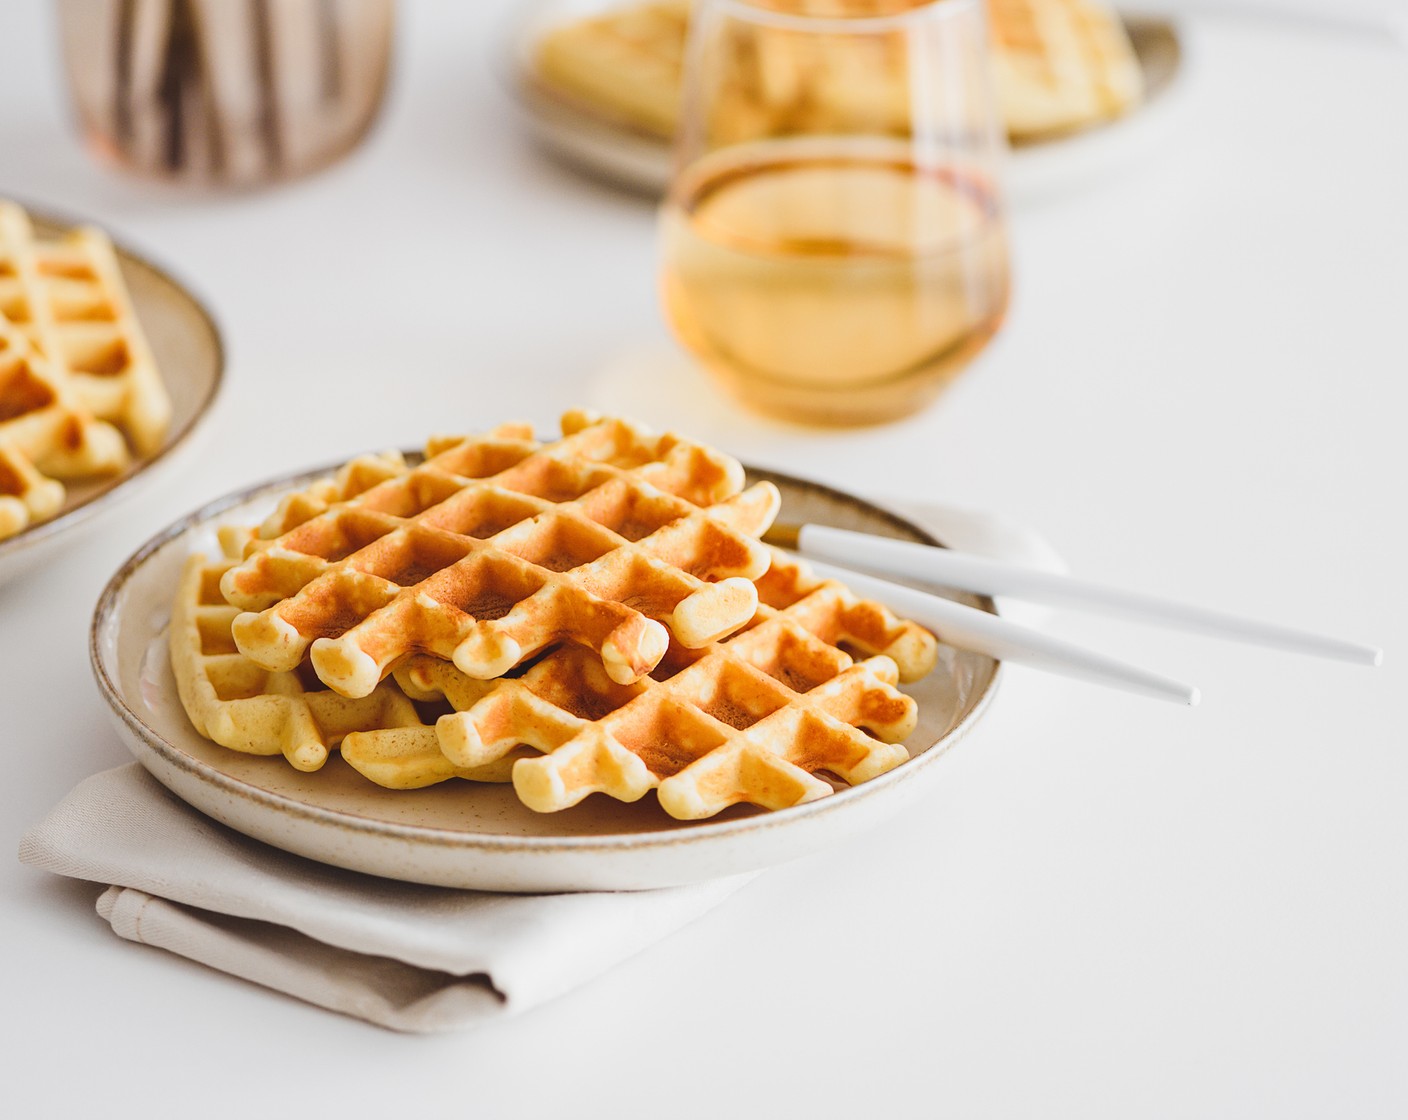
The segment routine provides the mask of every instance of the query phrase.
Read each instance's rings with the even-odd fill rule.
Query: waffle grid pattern
[[[396,676],[409,695],[445,698],[455,710],[436,722],[440,774],[448,777],[507,762],[526,745],[542,754],[512,763],[512,779],[520,800],[537,811],[550,812],[570,807],[595,791],[630,802],[655,789],[664,811],[680,819],[703,819],[739,802],[775,809],[813,800],[834,791],[822,772],[851,785],[886,772],[909,757],[901,744],[917,720],[914,701],[894,687],[898,679],[916,679],[932,668],[937,650],[932,635],[872,602],[858,600],[837,582],[818,580],[803,563],[778,553],[758,585],[762,603],[746,630],[700,651],[675,645],[653,674],[629,685],[614,683],[585,650],[560,646],[515,678],[491,683],[470,680],[443,662],[414,658]],[[374,781],[401,789],[418,783],[429,762],[409,752],[396,756],[350,737],[343,757]]]
[[[92,417],[80,404],[67,380],[35,353],[24,333],[0,314],[0,540],[59,513],[67,491],[61,480],[108,475],[122,470],[130,460],[121,434],[109,425]],[[5,279],[4,264],[0,262],[0,283]]]
[[[27,335],[32,346],[71,384],[79,402],[96,417],[120,427],[138,455],[149,455],[159,449],[171,416],[171,403],[130,302],[111,243],[101,231],[85,227],[56,238],[36,238],[25,212],[11,203],[0,203],[0,313]]]
[[[0,201],[0,539],[58,514],[66,497],[65,481],[99,478],[120,472],[130,463],[130,449],[144,455],[158,450],[170,419],[170,403],[128,299],[111,245],[98,230],[78,230],[57,239],[36,238],[27,214],[15,204]]]
[[[685,645],[702,646],[747,623],[757,604],[752,579],[767,569],[768,555],[755,538],[775,517],[778,496],[768,483],[740,492],[742,473],[736,462],[672,436],[653,437],[624,422],[569,413],[561,440],[549,444],[492,435],[439,445],[424,463],[330,506],[254,551],[221,580],[226,600],[245,609],[232,628],[240,651],[269,670],[290,671],[308,654],[321,681],[347,696],[368,695],[395,663],[416,652],[451,660],[470,677],[494,678],[556,641],[570,639],[594,649],[617,681],[637,681],[663,657],[671,633]]]

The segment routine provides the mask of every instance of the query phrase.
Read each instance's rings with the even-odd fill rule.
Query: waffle
[[[1142,73],[1122,23],[1100,0],[988,0],[994,72],[1001,118],[1014,142],[1073,130],[1119,116],[1142,98]],[[909,95],[900,40],[837,41],[838,50],[827,51],[822,44],[759,32],[735,47],[736,91],[725,95],[728,118],[709,122],[717,141],[784,130],[815,131],[825,126],[894,131],[907,129]],[[688,0],[630,5],[550,29],[540,40],[533,66],[542,85],[633,127],[666,138],[678,128],[685,39],[688,31]],[[886,13],[907,6],[899,0],[838,0],[830,7],[846,14]]]
[[[378,484],[405,474],[411,469],[399,451],[389,450],[380,453],[358,456],[342,466],[330,477],[316,480],[303,490],[285,496],[274,511],[251,533],[245,547],[246,553],[256,550],[337,504],[357,497]],[[501,441],[532,441],[532,427],[522,424],[503,424],[486,433],[486,438]],[[462,437],[432,437],[424,453],[428,459],[462,442]]]
[[[259,525],[221,525],[216,532],[225,557],[238,561],[267,546],[274,539],[329,509],[334,504],[354,498],[373,486],[409,471],[410,467],[399,452],[393,450],[384,452],[359,456],[340,467],[333,475],[315,479],[303,489],[286,495],[274,511]]]
[[[237,653],[230,627],[238,612],[219,595],[219,579],[237,561],[227,556],[213,561],[198,555],[188,559],[177,590],[169,633],[170,657],[180,697],[193,726],[201,735],[227,748],[254,755],[282,755],[299,771],[313,771],[322,767],[334,747],[355,733],[368,751],[403,752],[413,743],[439,754],[433,724],[423,721],[419,708],[392,682],[385,682],[365,698],[349,699],[327,690],[306,669],[280,673],[264,670]],[[440,768],[449,776],[460,776],[482,781],[506,781],[511,761],[471,770],[453,768],[442,756]]]
[[[455,778],[477,781],[508,782],[517,759],[538,753],[521,744],[499,757],[482,765],[459,766],[449,760],[439,746],[437,724],[433,727],[350,733],[341,744],[342,757],[358,772],[383,788],[401,790],[421,788]],[[422,706],[437,705],[459,711],[466,710],[500,686],[503,680],[485,681],[467,677],[448,662],[416,654],[394,670],[394,684]]]
[[[0,445],[0,540],[14,535],[32,524],[55,516],[61,507],[64,499],[64,487],[58,482],[41,474],[27,458],[10,448]]]
[[[742,492],[742,469],[734,460],[672,435],[657,436],[623,421],[569,412],[559,441],[538,444],[518,429],[432,443],[427,461],[330,506],[270,540],[263,540],[220,580],[226,601],[245,610],[231,627],[240,652],[270,671],[291,671],[308,656],[319,679],[345,697],[368,696],[396,663],[417,652],[452,661],[468,676],[490,680],[558,641],[571,640],[594,651],[613,680],[630,684],[650,671],[665,653],[671,635],[689,649],[703,646],[747,624],[757,605],[753,579],[767,569],[769,553],[755,538],[775,517],[779,496],[766,482]]]
[[[113,475],[130,465],[130,448],[143,455],[159,449],[170,415],[170,404],[128,300],[110,243],[96,230],[79,230],[58,239],[37,238],[23,209],[0,200],[0,539],[58,514],[66,497],[64,482]]]
[[[715,142],[789,130],[814,131],[821,127],[874,127],[884,132],[903,127],[907,111],[906,88],[894,69],[904,63],[898,40],[827,41],[735,27],[728,66],[720,74],[720,107],[708,124]],[[540,84],[626,125],[665,138],[672,136],[679,123],[682,76],[690,6],[688,0],[659,0],[609,10],[601,15],[551,28],[538,43],[535,65]]]
[[[556,648],[515,678],[494,682],[472,681],[446,663],[414,658],[396,676],[411,696],[443,696],[455,710],[435,724],[445,777],[503,763],[528,747],[543,753],[512,763],[512,783],[528,807],[545,812],[568,808],[595,791],[629,802],[655,788],[664,811],[679,819],[701,819],[740,801],[774,810],[829,795],[834,789],[818,772],[852,785],[889,770],[909,757],[900,742],[915,727],[916,704],[893,686],[898,679],[914,680],[931,670],[937,653],[934,636],[875,603],[859,600],[840,584],[819,579],[799,560],[778,552],[758,584],[760,607],[745,631],[697,651],[672,643],[668,655],[651,675],[630,685],[613,682],[590,652],[570,644]],[[344,758],[374,781],[401,788],[437,762],[432,755],[389,758],[344,747]]]
[[[127,449],[121,435],[109,425],[92,417],[79,403],[67,379],[36,354],[22,331],[0,314],[0,540],[59,513],[67,491],[60,480],[107,475],[122,470],[128,463]]]
[[[124,286],[112,244],[100,230],[87,228],[71,231],[57,238],[36,238],[23,209],[0,201],[0,312],[21,329],[58,375],[68,381],[81,404],[96,417],[120,427],[138,455],[151,455],[160,448],[171,416],[171,403]]]
[[[995,79],[1001,110],[1010,136],[1016,141],[1074,130],[1121,115],[1138,104],[1143,95],[1143,75],[1124,26],[1114,12],[1094,0],[988,0],[994,44]]]
[[[667,0],[622,8],[576,22],[561,24],[547,31],[537,45],[535,68],[545,86],[586,102],[628,126],[664,137],[672,135],[680,115],[680,85],[689,14],[689,0]]]

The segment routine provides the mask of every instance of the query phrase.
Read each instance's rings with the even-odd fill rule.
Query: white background
[[[0,589],[0,848],[6,849],[81,777],[126,760],[88,677],[85,627],[109,573],[156,528],[217,494],[289,469],[521,416],[545,426],[572,404],[624,410],[716,443],[744,458],[871,494],[981,506],[1042,529],[1083,574],[1384,644],[1385,668],[1364,670],[1059,616],[1058,631],[1203,685],[1204,705],[1189,711],[1014,670],[985,725],[946,761],[947,779],[930,801],[844,849],[772,871],[698,923],[557,1003],[471,1034],[416,1039],[375,1030],[116,938],[91,910],[96,890],[0,861],[0,1107],[9,1115],[673,1116],[1394,1117],[1408,1114],[1408,631],[1405,416],[1408,411],[1408,54],[1360,38],[1250,22],[1193,23],[1194,62],[1177,124],[1153,158],[1014,215],[1016,299],[1004,334],[950,395],[927,415],[884,429],[834,435],[773,426],[725,407],[671,350],[655,303],[653,210],[555,167],[527,142],[497,78],[495,52],[508,4],[407,4],[394,89],[381,125],[356,156],[319,177],[260,194],[190,197],[119,178],[92,164],[75,139],[63,97],[49,4],[25,0],[0,10],[0,192],[93,218],[190,281],[213,307],[229,342],[228,388],[196,465],[144,494],[48,569]]]

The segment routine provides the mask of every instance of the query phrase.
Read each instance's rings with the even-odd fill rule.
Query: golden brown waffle
[[[521,801],[538,812],[565,809],[595,791],[632,802],[654,788],[665,811],[680,819],[699,819],[742,801],[774,810],[831,794],[833,788],[818,772],[852,785],[883,773],[909,757],[900,742],[915,726],[915,702],[893,687],[897,679],[914,680],[931,670],[937,651],[933,635],[873,602],[859,600],[840,584],[819,579],[800,561],[777,552],[767,573],[757,581],[760,609],[745,631],[703,649],[690,650],[676,643],[651,676],[624,686],[608,678],[598,660],[580,647],[561,645],[515,678],[494,682],[470,681],[446,663],[417,658],[398,670],[398,679],[411,696],[444,696],[456,710],[435,725],[441,751],[449,765],[407,752],[395,758],[370,750],[344,754],[352,765],[377,782],[402,788],[437,765],[445,778],[504,762],[526,746],[545,753],[513,763],[512,778]],[[867,657],[857,663],[848,650]]]
[[[331,506],[357,497],[378,484],[407,473],[411,468],[399,451],[389,450],[379,453],[359,456],[340,467],[333,476],[316,480],[302,490],[286,496],[250,537],[246,552],[259,548],[325,511]],[[522,424],[502,424],[485,434],[488,439],[504,441],[532,441],[532,427]],[[462,442],[464,437],[432,437],[426,446],[425,457],[430,458]]]
[[[907,116],[907,92],[902,71],[904,60],[899,39],[832,40],[738,27],[731,42],[728,63],[717,77],[723,87],[709,127],[716,143],[733,136],[750,138],[786,130],[814,131],[821,127],[873,127],[880,132],[902,128]],[[659,0],[614,8],[598,16],[558,26],[546,32],[538,44],[535,67],[540,84],[629,126],[663,137],[672,136],[679,122],[682,75],[690,6],[687,0]]]
[[[994,69],[1001,116],[1014,141],[1073,130],[1119,116],[1142,98],[1142,72],[1121,21],[1101,0],[988,0]],[[900,40],[878,37],[867,43],[837,40],[839,50],[763,31],[736,43],[728,80],[738,87],[727,100],[728,119],[709,122],[719,140],[734,135],[754,137],[785,128],[812,132],[824,125],[890,131],[907,128],[909,91]],[[597,16],[552,28],[540,41],[534,63],[536,78],[547,87],[634,127],[664,137],[672,136],[679,123],[681,83],[689,4],[684,0],[622,5]],[[836,0],[817,14],[889,14],[914,4],[910,0]]]
[[[230,627],[238,612],[219,595],[219,578],[237,561],[228,558],[212,561],[200,555],[189,558],[177,590],[169,634],[170,657],[181,701],[198,733],[225,747],[254,755],[283,755],[292,766],[303,771],[316,771],[327,761],[329,751],[354,732],[362,738],[366,750],[394,751],[414,744],[438,754],[431,711],[427,724],[416,706],[392,681],[385,682],[365,698],[349,699],[324,688],[306,668],[293,672],[269,672],[250,662],[236,651]],[[483,781],[506,781],[511,762],[458,774]]]
[[[5,499],[0,517],[0,540],[57,513],[62,505],[66,490],[59,480],[108,475],[121,470],[128,462],[127,448],[117,430],[89,415],[77,400],[67,380],[34,352],[24,334],[0,313],[0,493]]]
[[[302,489],[285,495],[271,514],[257,526],[221,525],[218,530],[218,538],[226,556],[242,559],[338,503],[353,499],[376,485],[409,472],[411,467],[398,450],[360,455],[342,465],[332,475],[314,479]],[[523,433],[530,439],[532,430],[520,425],[506,425],[494,430],[495,434],[507,432],[511,436]]]
[[[689,15],[689,0],[667,0],[625,7],[549,29],[537,45],[534,64],[538,76],[548,89],[560,91],[618,119],[627,126],[665,137],[672,135],[679,118],[680,85]]]
[[[62,484],[39,473],[27,458],[12,449],[0,445],[0,540],[18,533],[33,523],[46,520],[56,515],[63,503],[65,491]]]
[[[36,350],[72,387],[80,403],[96,417],[120,427],[138,454],[150,455],[160,448],[171,414],[171,404],[125,288],[111,243],[101,231],[85,227],[54,238],[37,238],[22,208],[0,201],[0,312],[24,332]]]
[[[659,663],[671,634],[685,646],[699,648],[747,623],[757,606],[753,579],[766,569],[770,554],[754,539],[775,517],[779,496],[766,482],[741,492],[743,469],[732,459],[672,435],[657,436],[626,422],[575,412],[563,417],[563,439],[542,445],[517,430],[432,444],[429,459],[309,518],[255,550],[220,581],[226,600],[247,610],[232,625],[239,651],[271,671],[291,671],[308,655],[320,680],[349,698],[368,695],[396,662],[418,651],[451,661],[475,678],[495,678],[558,640],[574,641],[596,652],[615,681],[634,682]]]
[[[393,729],[349,734],[341,744],[342,757],[356,770],[383,788],[402,790],[420,788],[455,778],[477,781],[508,782],[517,759],[538,753],[523,745],[482,766],[458,767],[440,749],[436,727]],[[416,654],[394,670],[394,685],[423,707],[437,705],[459,711],[468,709],[503,683],[502,679],[487,682],[468,677],[447,662]],[[380,687],[387,687],[392,683],[385,680]]]
[[[377,454],[360,456],[343,465],[333,477],[317,480],[303,490],[286,496],[271,515],[259,526],[253,536],[259,547],[324,512],[332,506],[359,496],[378,484],[406,473],[410,468],[399,452],[393,450]]]
[[[1125,28],[1113,11],[1095,0],[988,0],[993,34],[995,78],[1002,112],[1010,135],[1015,141],[1074,130],[1121,115],[1139,103],[1143,95],[1143,75]]]

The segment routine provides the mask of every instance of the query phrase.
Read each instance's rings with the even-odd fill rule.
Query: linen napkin
[[[428,1032],[471,1027],[543,1003],[594,977],[722,903],[752,875],[647,892],[590,892],[548,895],[506,895],[407,884],[326,866],[252,840],[198,813],[172,795],[135,762],[87,778],[21,840],[20,861],[49,872],[106,885],[96,909],[121,938],[161,948],[325,1008],[399,1031]],[[953,547],[1060,570],[1059,558],[1040,536],[992,517],[952,508],[925,507],[904,511]]]

